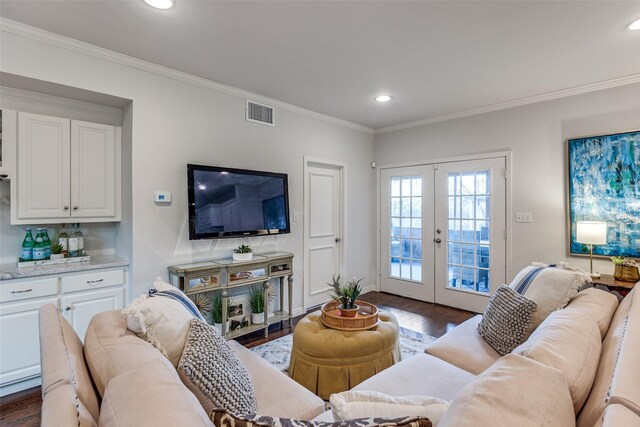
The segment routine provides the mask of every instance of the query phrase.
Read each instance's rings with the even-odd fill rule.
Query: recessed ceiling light
[[[640,19],[638,19],[628,24],[627,29],[630,30],[640,30]]]
[[[374,98],[375,101],[383,103],[390,101],[393,98],[389,95],[379,95]]]
[[[147,4],[155,8],[164,10],[172,8],[174,5],[174,0],[144,0]]]

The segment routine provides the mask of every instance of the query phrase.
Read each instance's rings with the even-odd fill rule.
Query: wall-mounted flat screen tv
[[[223,167],[188,164],[188,187],[189,233],[190,240],[238,237],[249,235],[281,234],[290,232],[289,213],[288,186],[287,174],[229,168]]]

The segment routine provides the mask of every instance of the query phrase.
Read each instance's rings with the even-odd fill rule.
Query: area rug
[[[269,342],[262,344],[250,350],[283,372],[287,372],[289,365],[293,334],[290,334]],[[401,327],[399,336],[400,340],[400,346],[402,354],[402,358],[405,359],[413,355],[423,352],[427,344],[436,339],[435,338],[412,330]]]

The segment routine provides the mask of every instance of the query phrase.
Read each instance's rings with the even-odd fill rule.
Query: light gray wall
[[[611,133],[640,129],[640,85],[632,85],[460,119],[376,135],[374,141],[374,156],[379,165],[410,162],[505,150],[512,150],[512,187],[513,210],[510,220],[513,225],[512,269],[510,278],[532,261],[555,262],[565,260],[588,270],[588,261],[581,257],[569,257],[567,248],[566,183],[567,164],[565,139],[573,137]],[[532,224],[514,223],[515,211],[532,212],[534,220]],[[605,260],[594,261],[594,268],[604,273],[613,273],[612,264]]]
[[[303,221],[292,222],[292,233],[287,235],[224,240],[188,241],[186,163],[196,163],[289,173],[290,212],[303,212],[303,155],[348,163],[347,193],[359,196],[347,202],[347,228],[345,273],[349,278],[357,270],[373,282],[375,272],[374,203],[375,174],[370,167],[373,153],[371,134],[280,108],[276,110],[276,126],[272,127],[246,122],[244,118],[245,99],[209,88],[170,78],[31,38],[5,32],[0,40],[2,53],[2,71],[120,97],[132,100],[131,124],[131,195],[126,188],[123,196],[131,197],[130,218],[123,217],[123,224],[131,224],[132,297],[143,292],[157,275],[166,276],[166,267],[172,263],[229,256],[233,247],[241,243],[250,243],[256,252],[283,250],[296,254],[294,266],[294,310],[302,307],[302,265]],[[153,203],[153,190],[172,191],[172,205],[158,206]],[[128,246],[116,242],[115,248]]]

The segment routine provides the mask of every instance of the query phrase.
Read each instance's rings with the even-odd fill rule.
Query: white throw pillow
[[[373,391],[347,391],[330,396],[331,408],[335,421],[340,421],[357,418],[380,417],[390,418],[408,416],[419,416],[428,417],[434,427],[438,424],[448,407],[448,402],[435,397],[417,395],[396,397]]]
[[[190,322],[194,317],[181,303],[173,299],[162,297],[151,297],[147,294],[143,294],[122,310],[122,314],[126,316],[128,329],[149,342],[168,358],[175,367],[180,359],[189,328]],[[165,282],[159,276],[154,282],[154,288],[159,291],[179,291],[176,287]]]
[[[552,267],[531,266],[523,268],[508,286],[515,291],[536,303],[537,308],[533,316],[527,336],[537,328],[551,312],[565,307],[576,294],[585,282],[590,280],[589,276],[580,271]]]

